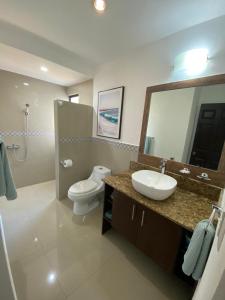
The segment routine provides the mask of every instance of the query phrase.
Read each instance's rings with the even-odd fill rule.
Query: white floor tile
[[[1,197],[0,206],[0,212],[3,218],[7,245],[15,284],[19,300],[96,300],[150,300],[183,300],[190,299],[190,288],[174,276],[165,273],[147,257],[114,231],[110,231],[105,235],[101,236],[101,207],[85,217],[74,216],[72,211],[73,203],[67,199],[60,202],[55,199],[55,182],[47,182],[40,184],[22,188],[18,190],[19,198],[15,201],[7,201]]]

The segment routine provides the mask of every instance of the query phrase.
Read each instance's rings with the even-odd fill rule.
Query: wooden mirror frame
[[[221,84],[225,84],[225,74],[220,74],[222,75],[217,75],[206,77],[189,80],[175,82],[169,83],[148,87],[146,91],[145,103],[143,117],[141,134],[140,143],[139,149],[138,162],[150,165],[158,168],[160,164],[161,157],[149,155],[144,154],[144,148],[149,116],[150,106],[152,93],[157,92],[173,90],[187,88],[205,86]],[[221,155],[219,166],[217,171],[175,161],[171,160],[168,160],[166,169],[170,172],[176,173],[181,175],[180,170],[184,168],[189,168],[192,173],[186,176],[207,183],[212,184],[224,188],[225,186],[225,147],[224,145]],[[201,180],[197,176],[204,172],[209,175],[210,181]]]

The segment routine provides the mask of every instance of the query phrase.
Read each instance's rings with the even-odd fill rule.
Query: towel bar
[[[217,214],[218,212],[219,218],[223,212],[223,210],[220,206],[212,204],[213,211],[214,210],[216,210]]]

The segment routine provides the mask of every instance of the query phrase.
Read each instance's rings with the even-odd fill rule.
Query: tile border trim
[[[115,141],[103,139],[102,138],[92,137],[92,140],[93,142],[106,143],[119,149],[124,150],[130,152],[139,152],[139,146],[131,144],[126,143],[119,141]]]
[[[90,142],[92,141],[92,137],[61,137],[60,139],[59,137],[59,142],[63,144],[68,143],[74,144],[77,143],[86,142]]]
[[[98,143],[103,143],[108,144],[119,149],[124,150],[130,152],[138,152],[139,150],[139,146],[126,143],[120,141],[116,141],[108,140],[100,138],[94,137],[61,137],[60,139],[59,137],[59,142],[63,144],[68,143],[74,144],[79,143],[87,142]]]
[[[46,131],[38,130],[28,131],[27,133],[24,131],[19,131],[13,130],[11,131],[0,131],[0,136],[4,137],[15,136],[22,136],[20,137],[27,136],[50,136],[54,137],[54,131]]]

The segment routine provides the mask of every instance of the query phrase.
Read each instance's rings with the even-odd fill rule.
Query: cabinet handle
[[[135,210],[136,206],[137,205],[133,204],[132,209],[132,213],[131,220],[133,221],[134,220]]]
[[[142,214],[141,227],[143,227],[144,223],[145,211],[143,210]]]

